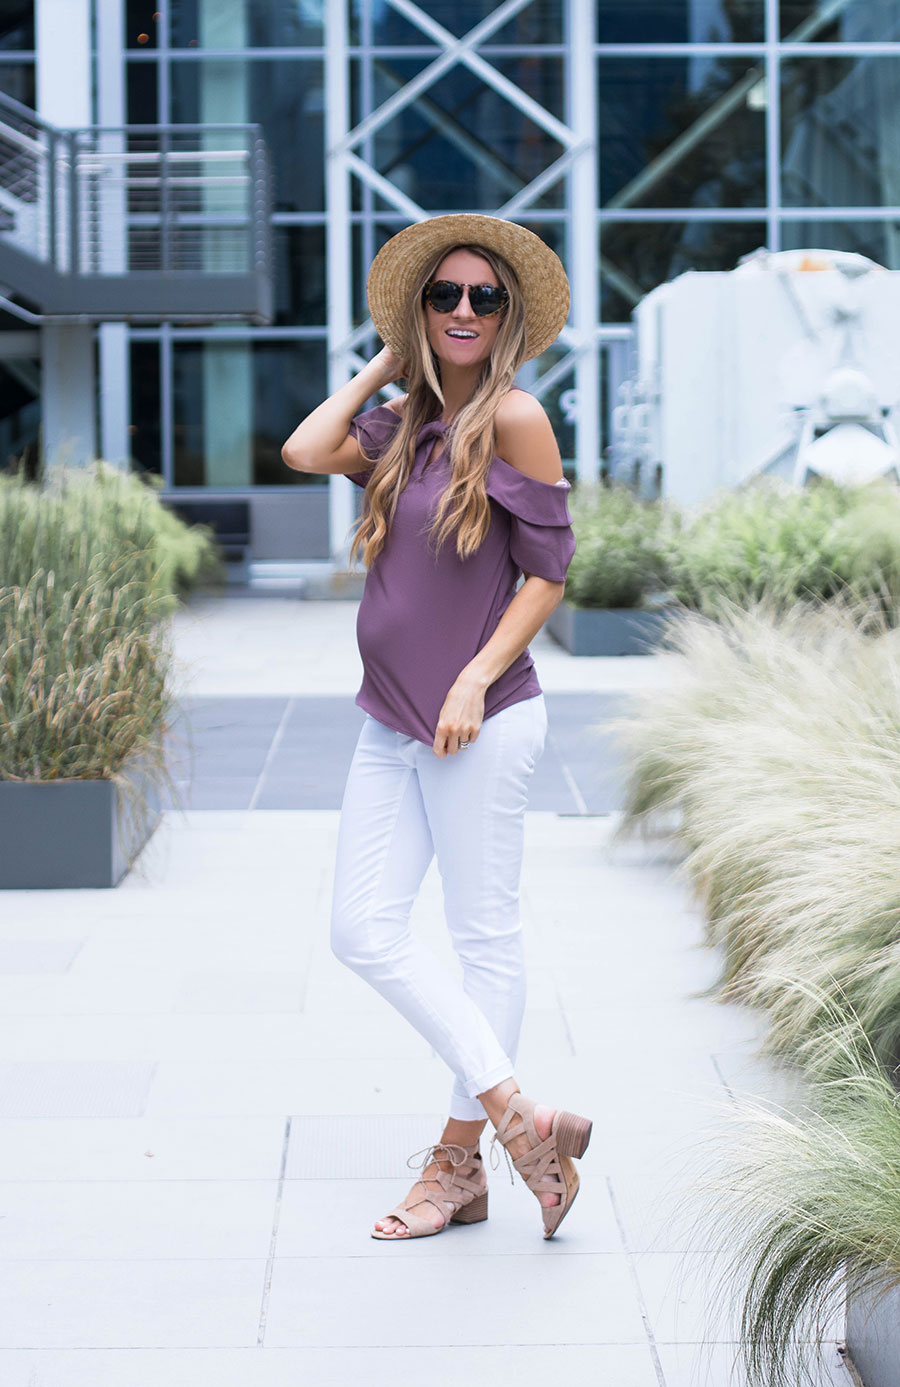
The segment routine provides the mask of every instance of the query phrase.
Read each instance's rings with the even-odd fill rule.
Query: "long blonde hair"
[[[475,552],[487,536],[491,518],[485,480],[495,451],[495,418],[501,399],[508,393],[526,350],[524,300],[516,272],[502,255],[473,243],[445,248],[424,270],[407,304],[406,324],[408,392],[398,427],[381,458],[368,458],[376,464],[366,487],[362,514],[356,525],[350,551],[351,564],[360,548],[367,570],[384,546],[399,498],[411,474],[418,434],[424,424],[440,416],[445,403],[440,380],[439,362],[428,341],[422,291],[442,262],[453,250],[466,249],[486,260],[510,296],[489,360],[485,361],[474,392],[454,420],[447,436],[451,476],[440,500],[429,536],[437,549],[455,532],[457,553],[462,560]]]

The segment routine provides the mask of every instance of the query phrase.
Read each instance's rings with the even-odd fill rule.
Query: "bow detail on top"
[[[469,1156],[465,1148],[457,1144],[439,1142],[414,1153],[407,1159],[407,1165],[412,1169],[418,1169],[422,1172],[430,1163],[437,1163],[438,1158],[435,1153],[439,1151],[446,1152],[446,1157],[454,1168],[460,1167],[469,1161]],[[454,1158],[453,1152],[459,1152],[459,1158]],[[424,1158],[416,1165],[416,1157]]]

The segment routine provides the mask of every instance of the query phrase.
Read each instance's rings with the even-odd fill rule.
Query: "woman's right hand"
[[[380,352],[375,355],[370,363],[373,367],[377,365],[382,376],[382,384],[388,384],[405,375],[404,364],[400,357],[395,354],[389,346],[384,346]]]

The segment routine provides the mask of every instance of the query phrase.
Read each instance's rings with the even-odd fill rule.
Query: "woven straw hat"
[[[536,357],[553,343],[567,319],[569,307],[569,283],[560,259],[537,235],[510,221],[479,214],[462,213],[431,218],[401,230],[382,247],[373,261],[367,281],[367,299],[372,320],[381,339],[400,357],[405,356],[405,310],[418,279],[443,250],[461,244],[481,245],[504,256],[517,272],[524,301],[526,333],[526,360]]]

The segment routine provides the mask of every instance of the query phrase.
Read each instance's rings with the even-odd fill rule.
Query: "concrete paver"
[[[623,1387],[727,1387],[728,1328],[706,1322],[708,1282],[696,1270],[717,1265],[722,1252],[697,1230],[706,1135],[740,1089],[775,1093],[779,1078],[754,1056],[760,1023],[747,1012],[696,997],[717,972],[697,915],[659,845],[614,843],[615,813],[588,815],[534,807],[527,816],[522,898],[530,988],[518,1078],[535,1097],[594,1115],[579,1201],[555,1240],[542,1240],[537,1202],[501,1168],[491,1174],[489,1221],[398,1247],[368,1238],[371,1221],[394,1205],[412,1181],[404,1157],[437,1136],[450,1082],[442,1064],[377,995],[330,957],[327,935],[337,809],[222,807],[212,809],[168,810],[133,870],[115,891],[5,892],[0,930],[0,1060],[6,1116],[0,1117],[0,1201],[6,1256],[0,1275],[0,1381],[8,1387],[270,1387],[456,1379],[481,1387],[507,1376],[525,1386],[562,1375]],[[274,699],[315,702],[345,733],[359,674],[353,631],[356,604],[269,599],[198,602],[174,621],[186,699],[228,700],[229,722],[264,731],[251,760],[273,756]],[[532,647],[547,694],[621,696],[674,678],[670,658],[577,662],[541,636]],[[432,863],[413,913],[413,925],[449,966],[456,966],[442,922],[441,882]],[[287,780],[302,766],[302,739],[286,748]],[[822,1383],[850,1382],[834,1354]],[[212,754],[207,783],[254,778],[221,774]]]

